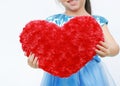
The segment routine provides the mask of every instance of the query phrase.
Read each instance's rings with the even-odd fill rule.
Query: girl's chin
[[[75,11],[79,11],[79,8],[77,7],[71,7],[67,10]]]

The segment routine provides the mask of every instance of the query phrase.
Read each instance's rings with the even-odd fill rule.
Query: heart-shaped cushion
[[[67,77],[75,73],[79,70],[96,55],[95,51],[94,50],[99,42],[104,40],[103,37],[102,29],[101,28],[97,21],[92,17],[90,16],[78,16],[80,17],[75,17],[71,19],[61,27],[51,22],[49,22],[45,20],[38,20],[30,21],[23,29],[23,30],[20,35],[20,43],[21,41],[23,51],[25,52],[28,57],[30,53],[30,52],[34,53],[37,58],[38,56],[39,66],[39,67],[48,72],[56,76],[63,77]]]

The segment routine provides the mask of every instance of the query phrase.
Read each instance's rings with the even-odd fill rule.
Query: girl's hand
[[[28,65],[33,68],[38,68],[38,58],[34,56],[36,55],[33,54],[31,52],[28,58]]]
[[[102,57],[109,56],[110,52],[109,48],[107,44],[108,43],[106,43],[102,41],[99,41],[101,42],[97,45],[96,46],[97,50],[96,48],[95,51],[98,55]]]

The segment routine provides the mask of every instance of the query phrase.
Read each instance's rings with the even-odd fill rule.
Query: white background
[[[22,30],[22,29],[27,22],[34,19],[44,19],[49,16],[53,14],[59,13],[63,12],[63,9],[58,2],[57,4],[55,0],[0,0],[0,86],[40,86],[40,82],[42,78],[43,72],[41,69],[33,69],[27,65],[27,59],[24,55],[19,42],[19,35]],[[120,18],[120,12],[118,12],[120,7],[120,1],[118,0],[91,0],[92,4],[93,12],[93,14],[101,15],[105,17],[109,20],[109,22],[108,26],[111,33],[117,42],[120,44],[120,30],[119,32],[120,26],[119,22]],[[120,61],[120,55],[118,55],[114,57],[110,57],[103,59],[103,60],[107,66],[110,72],[115,80],[117,84],[117,86],[120,86]]]

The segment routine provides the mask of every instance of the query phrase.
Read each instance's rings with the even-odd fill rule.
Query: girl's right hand
[[[35,57],[36,56],[32,53],[31,52],[28,58],[28,65],[33,68],[38,68],[38,59],[39,58]]]

